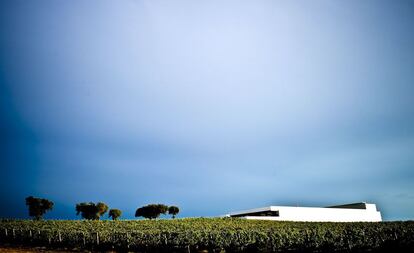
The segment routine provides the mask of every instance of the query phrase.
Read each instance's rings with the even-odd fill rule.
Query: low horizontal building
[[[382,221],[381,214],[377,209],[375,204],[371,204],[362,202],[360,203],[356,203],[332,206],[324,207],[305,207],[283,206],[271,206],[234,212],[227,214],[226,217],[238,217],[248,219],[264,220],[287,221],[325,222],[377,222]]]

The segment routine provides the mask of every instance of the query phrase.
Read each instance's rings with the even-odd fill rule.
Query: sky
[[[180,206],[180,217],[211,217],[238,210],[273,205],[323,206],[364,201],[377,204],[385,220],[405,220],[414,218],[414,1],[353,0],[307,1],[226,1],[90,0],[86,1],[40,0],[0,0],[0,183],[0,217],[26,218],[28,213],[23,199],[29,195],[51,199],[56,206],[45,218],[76,219],[75,203],[104,201],[109,207],[123,210],[123,218],[132,219],[137,208],[150,203],[161,203]]]

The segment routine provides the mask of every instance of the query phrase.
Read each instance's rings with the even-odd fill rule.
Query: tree
[[[99,220],[102,215],[108,211],[108,207],[105,203],[99,202],[96,204],[92,202],[87,203],[83,202],[76,205],[76,209],[77,215],[81,214],[82,218],[92,220]]]
[[[122,215],[122,211],[118,209],[110,209],[109,212],[109,217],[112,217],[112,220],[116,220]]]
[[[176,206],[170,206],[168,209],[168,214],[172,215],[173,220],[175,217],[179,212],[179,208]]]
[[[149,205],[141,207],[136,210],[135,217],[142,217],[150,219],[155,219],[159,217],[161,213],[162,214],[166,214],[168,210],[168,206],[161,204],[149,204]]]
[[[33,217],[35,219],[33,220],[38,220],[42,219],[44,214],[48,211],[53,209],[54,204],[52,201],[45,199],[40,198],[36,198],[32,196],[30,196],[25,199],[26,201],[26,205],[28,206],[29,210],[29,216]]]

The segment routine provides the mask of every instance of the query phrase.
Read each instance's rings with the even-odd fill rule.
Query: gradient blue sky
[[[74,204],[85,201],[103,201],[124,211],[124,218],[132,218],[136,208],[149,203],[175,204],[182,208],[181,216],[215,216],[234,210],[271,205],[327,205],[363,201],[377,203],[385,219],[414,219],[414,1],[191,1],[128,0],[44,1],[0,0],[0,196],[2,217],[27,217],[23,199],[30,194],[55,201],[55,210],[46,216],[52,218],[75,218]]]

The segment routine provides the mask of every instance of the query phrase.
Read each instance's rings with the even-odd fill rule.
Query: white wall
[[[272,220],[295,221],[302,221],[325,222],[358,222],[356,221],[373,222],[382,221],[381,215],[379,211],[377,211],[375,204],[367,204],[367,209],[336,208],[305,207],[272,206],[267,208],[261,208],[244,211],[245,212],[251,212],[267,210],[275,211],[279,211],[279,217],[267,216],[247,216],[243,218],[249,219]],[[238,214],[244,212],[237,212]]]

